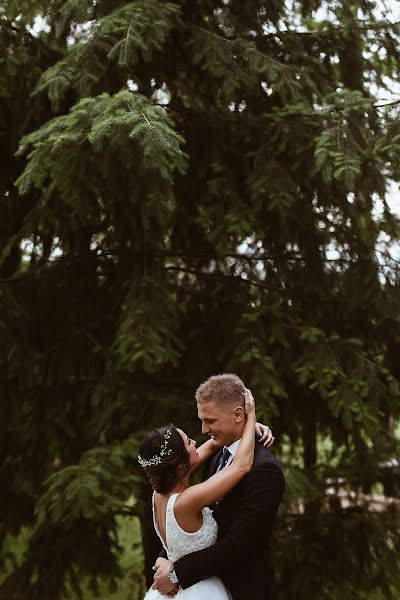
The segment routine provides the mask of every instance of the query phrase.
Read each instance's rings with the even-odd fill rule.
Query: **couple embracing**
[[[164,547],[155,565],[154,583],[146,595],[145,600],[161,600],[167,597],[175,597],[179,600],[272,600],[269,563],[269,547],[273,523],[284,492],[284,478],[280,464],[267,447],[274,441],[269,428],[256,422],[254,398],[239,377],[230,373],[211,377],[199,386],[196,392],[198,415],[202,423],[202,431],[211,438],[200,447],[181,430],[169,425],[150,432],[141,443],[139,461],[145,470],[153,489],[153,516],[155,529]],[[203,466],[203,482],[190,486],[190,477]]]

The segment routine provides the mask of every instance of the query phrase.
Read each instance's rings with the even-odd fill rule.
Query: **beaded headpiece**
[[[154,456],[149,460],[143,459],[139,454],[138,459],[139,464],[143,467],[153,466],[158,465],[162,463],[162,457],[172,454],[172,449],[167,449],[168,442],[171,436],[171,431],[172,430],[168,429],[165,434],[164,438],[164,442],[161,446],[160,453]]]

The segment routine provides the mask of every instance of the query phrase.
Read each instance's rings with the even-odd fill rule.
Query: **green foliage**
[[[99,597],[108,600],[141,600],[145,594],[146,589],[142,574],[143,568],[143,553],[141,545],[141,536],[139,518],[130,516],[119,516],[116,520],[115,537],[118,543],[119,565],[120,573],[118,579],[107,578],[97,579],[81,576],[76,564],[75,573],[71,572],[63,598],[93,600]],[[17,536],[8,536],[3,547],[3,555],[6,559],[3,573],[9,574],[19,566],[23,561],[26,550],[32,537],[32,531],[25,529]]]
[[[213,372],[237,371],[254,391],[259,413],[277,432],[276,452],[285,464],[288,486],[275,545],[277,582],[282,598],[397,598],[400,586],[397,576],[398,524],[388,510],[378,514],[368,505],[370,494],[382,487],[386,495],[397,495],[398,482],[386,462],[398,454],[400,308],[398,263],[389,251],[400,239],[400,222],[384,196],[390,183],[400,181],[399,102],[390,98],[391,84],[398,79],[399,26],[376,16],[376,2],[263,2],[121,0],[0,0],[0,397],[0,480],[2,486],[0,540],[8,563],[0,582],[2,598],[60,600],[112,593],[122,599],[134,574],[123,561],[135,561],[138,596],[143,596],[142,565],[138,552],[126,559],[119,537],[122,519],[140,518],[146,570],[157,549],[150,536],[149,496],[134,459],[144,431],[171,420],[198,436],[193,395],[198,384]],[[23,551],[16,540],[17,557],[13,563],[9,543],[28,533]],[[375,86],[386,91],[388,101],[378,98]],[[341,493],[352,499],[349,506],[341,506]]]
[[[179,146],[184,140],[171,128],[171,121],[161,108],[154,106],[144,97],[121,91],[113,97],[104,94],[96,98],[84,99],[74,106],[69,115],[52,119],[41,128],[22,139],[19,153],[23,153],[27,147],[33,146],[26,168],[17,183],[21,194],[26,194],[32,185],[42,189],[48,178],[52,183],[51,187],[68,198],[76,195],[76,189],[80,189],[81,178],[77,178],[85,160],[88,168],[85,175],[94,170],[97,163],[95,155],[100,154],[104,157],[105,148],[110,152],[119,152],[121,159],[132,161],[131,155],[141,155],[141,170],[159,173],[160,178],[171,185],[173,170],[183,171],[185,167],[185,157]],[[93,178],[100,179],[100,173],[93,171]],[[66,180],[73,183],[74,187],[65,187]],[[92,148],[93,156],[88,150],[88,141]],[[131,147],[130,140],[135,143],[135,147]]]
[[[396,600],[399,583],[398,558],[398,539],[387,536],[387,523],[381,515],[373,515],[360,508],[340,511],[340,520],[329,514],[324,515],[319,522],[317,531],[306,515],[295,520],[291,519],[286,529],[282,531],[281,545],[276,547],[277,560],[282,566],[277,587],[282,596],[289,599],[318,596],[327,600],[351,597],[360,600],[364,600],[379,597],[379,593],[389,600]],[[300,543],[305,528],[311,531],[312,542],[306,547]],[[302,574],[301,579],[290,577],[294,563]]]
[[[116,353],[122,366],[128,369],[136,370],[139,364],[146,373],[154,373],[163,365],[178,366],[181,353],[182,343],[177,335],[177,323],[178,317],[173,290],[160,278],[144,274],[139,283],[134,280],[125,299],[122,309],[122,320],[115,343]]]
[[[64,524],[70,527],[74,520],[81,518],[101,521],[102,516],[119,511],[124,512],[125,506],[139,477],[129,473],[123,446],[118,445],[114,448],[95,448],[83,454],[78,464],[69,466],[55,472],[44,484],[44,491],[36,506],[36,514],[39,526],[45,523]],[[126,446],[130,447],[128,439]]]
[[[107,62],[117,62],[124,72],[126,67],[134,67],[140,58],[147,63],[151,58],[154,52],[161,49],[171,28],[178,18],[180,10],[177,4],[155,0],[136,0],[116,9],[103,17],[90,21],[90,14],[86,18],[90,25],[78,37],[79,43],[71,46],[63,59],[44,72],[36,88],[36,93],[46,91],[52,103],[54,110],[58,110],[67,91],[71,87],[75,89],[79,97],[90,95],[101,82]],[[81,23],[85,18],[85,4],[69,1],[60,10],[64,22],[72,18]],[[90,9],[93,10],[93,3],[89,3]]]
[[[234,96],[244,87],[254,87],[260,84],[260,78],[268,81],[270,85],[276,86],[277,91],[285,98],[290,99],[299,97],[300,85],[296,77],[298,70],[294,67],[280,62],[269,55],[259,51],[255,42],[247,39],[223,37],[203,28],[194,29],[191,44],[193,48],[194,63],[221,82],[221,91],[225,99]],[[307,71],[302,69],[301,73],[311,86],[311,80]]]

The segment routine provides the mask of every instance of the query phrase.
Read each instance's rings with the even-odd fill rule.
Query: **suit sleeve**
[[[168,557],[164,547],[163,547],[160,553],[159,552],[158,558],[163,558],[168,559]]]
[[[186,555],[174,563],[174,568],[180,584],[184,589],[203,579],[213,576],[223,576],[224,572],[233,569],[247,561],[252,554],[259,551],[270,540],[273,524],[284,490],[284,478],[280,469],[272,463],[263,463],[250,472],[242,481],[242,498],[237,513],[237,518],[233,521],[224,537],[211,547]]]

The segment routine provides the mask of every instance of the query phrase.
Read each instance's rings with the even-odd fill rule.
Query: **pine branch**
[[[255,54],[261,57],[267,61],[283,70],[298,72],[299,68],[302,69],[303,67],[283,63],[263,53],[253,46],[251,50]],[[185,27],[202,33],[208,36],[212,37],[230,45],[234,45],[237,40],[233,40],[222,36],[216,33],[206,29],[197,26],[191,25],[185,25]]]
[[[270,287],[257,281],[252,280],[239,276],[229,275],[220,271],[216,272],[205,272],[192,269],[186,267],[170,266],[166,266],[165,269],[167,271],[174,271],[183,272],[195,275],[200,277],[211,278],[216,278],[229,279],[238,282],[253,286],[257,288],[264,289],[270,289]]]
[[[382,108],[399,105],[400,103],[400,99],[397,100],[385,103],[379,104],[374,104],[372,105],[376,108]]]
[[[332,23],[325,29],[321,28],[321,29],[306,30],[302,31],[294,29],[277,29],[277,31],[273,33],[268,33],[267,37],[281,36],[294,34],[300,36],[317,36],[330,35],[334,32],[342,32],[348,29],[348,26]],[[351,24],[351,30],[358,31],[372,31],[376,32],[381,31],[385,31],[391,28],[397,29],[400,25],[400,21],[397,22],[383,21],[376,22],[372,21],[367,22],[365,21],[362,22],[358,21],[359,25]]]

